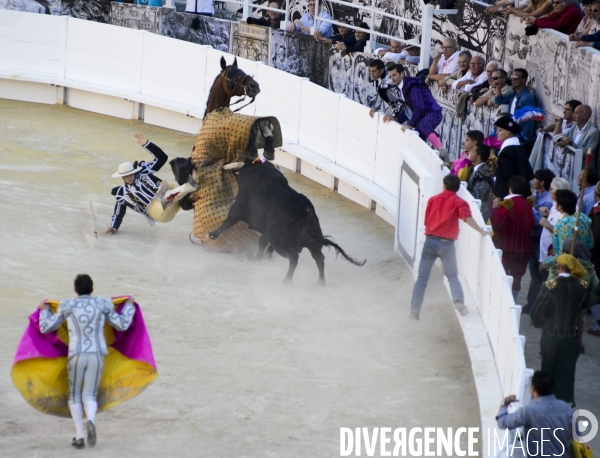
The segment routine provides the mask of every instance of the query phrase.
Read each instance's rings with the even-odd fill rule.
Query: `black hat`
[[[498,119],[494,124],[494,126],[504,129],[518,136],[521,132],[521,127],[509,116],[505,116]]]

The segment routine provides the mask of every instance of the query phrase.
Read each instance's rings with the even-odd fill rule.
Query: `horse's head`
[[[204,116],[205,117],[210,113],[215,110],[230,106],[230,101],[233,96],[239,97],[244,96],[252,97],[252,101],[260,92],[259,84],[250,76],[237,66],[237,57],[229,67],[223,57],[221,57],[220,63],[222,71],[216,78],[210,91]]]
[[[221,57],[220,65],[222,69],[221,76],[222,81],[221,82],[223,90],[231,97],[234,96],[241,96],[245,95],[252,98],[256,97],[260,92],[259,84],[249,75],[237,66],[237,57],[231,65],[227,66],[224,57]]]

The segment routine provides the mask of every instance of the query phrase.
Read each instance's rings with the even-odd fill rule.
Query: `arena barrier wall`
[[[63,17],[0,10],[0,97],[47,104],[62,103],[78,108],[128,119],[139,119],[152,124],[195,134],[200,129],[207,93],[220,70],[219,61],[222,55],[231,63],[233,56],[211,48],[137,30]],[[278,162],[311,178],[370,208],[396,227],[395,246],[416,273],[424,240],[424,214],[428,198],[442,190],[442,177],[447,173],[436,154],[413,132],[403,132],[397,123],[384,124],[380,115],[370,118],[366,107],[303,79],[246,59],[238,58],[239,66],[255,76],[263,88],[255,103],[243,109],[245,113],[277,116],[282,126],[284,145],[277,154]],[[478,397],[483,430],[495,427],[495,415],[502,396],[512,394],[524,400],[531,374],[524,362],[523,339],[519,334],[520,307],[515,306],[510,290],[511,278],[506,276],[490,237],[483,237],[463,224],[457,246],[460,273],[472,314],[459,318],[470,356]],[[459,194],[468,201],[478,222],[483,225],[477,202],[462,188]],[[488,438],[482,435],[483,447]]]

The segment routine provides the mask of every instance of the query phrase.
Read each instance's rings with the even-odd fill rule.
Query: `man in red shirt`
[[[422,252],[417,281],[414,286],[411,302],[411,313],[409,319],[418,320],[431,270],[436,259],[440,258],[450,285],[451,295],[456,309],[463,315],[468,314],[468,310],[464,304],[464,294],[459,280],[454,242],[458,238],[459,228],[459,217],[482,235],[488,235],[489,232],[479,227],[473,218],[468,203],[456,195],[460,187],[460,179],[455,175],[448,175],[443,178],[444,191],[432,197],[428,200],[425,218],[425,231],[426,239]]]
[[[499,198],[494,199],[490,218],[494,233],[493,239],[495,247],[502,250],[502,263],[507,274],[513,277],[512,293],[515,300],[521,287],[521,280],[527,269],[529,258],[533,250],[531,232],[534,222],[532,206],[524,196],[529,192],[529,183],[524,177],[517,175],[511,178],[508,183],[510,193],[501,202]]]

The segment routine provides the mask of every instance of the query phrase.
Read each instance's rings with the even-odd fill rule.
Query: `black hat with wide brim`
[[[518,123],[508,116],[505,116],[498,119],[494,124],[495,127],[498,127],[508,131],[518,136],[521,132],[521,129]]]

